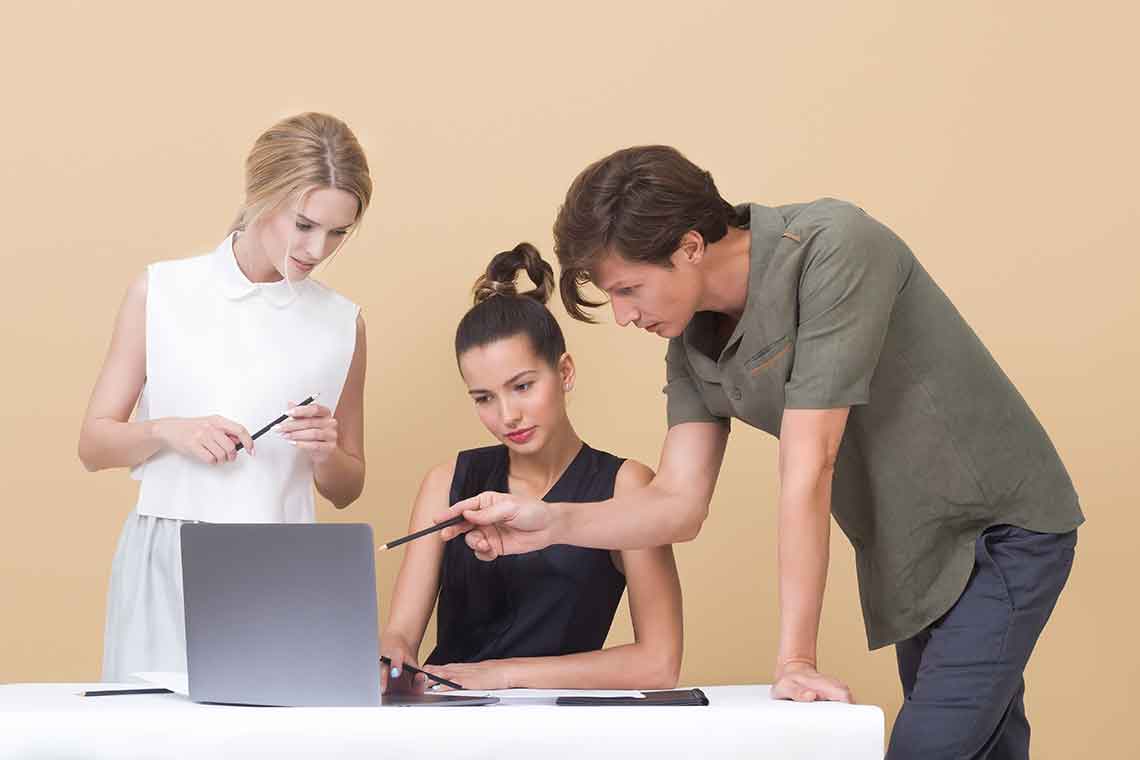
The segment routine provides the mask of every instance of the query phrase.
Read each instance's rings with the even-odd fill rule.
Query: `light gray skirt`
[[[140,515],[133,510],[127,517],[118,542],[112,565],[108,596],[102,671],[102,681],[128,682],[130,673],[152,671],[187,671],[180,541],[181,520]]]

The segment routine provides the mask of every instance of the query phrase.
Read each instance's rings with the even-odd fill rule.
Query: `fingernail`
[[[290,439],[286,439],[289,444],[293,446],[297,446],[298,445],[297,441]]]
[[[296,415],[298,411],[298,407],[293,407],[288,410],[287,414],[292,417]]]
[[[401,672],[398,667],[392,667],[390,673],[392,678],[398,678]]]

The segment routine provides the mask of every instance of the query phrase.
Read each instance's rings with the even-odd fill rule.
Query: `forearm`
[[[166,446],[161,436],[161,420],[129,421],[125,422],[107,418],[97,418],[86,421],[81,432],[78,447],[78,455],[87,470],[92,472],[117,467],[132,467],[145,461]]]
[[[511,688],[614,689],[666,689],[675,687],[678,677],[679,663],[666,650],[656,651],[642,641],[596,651],[551,657],[512,658],[500,661],[507,673],[507,679]]]
[[[314,479],[318,492],[338,509],[345,508],[359,497],[363,488],[365,472],[365,464],[362,458],[353,455],[338,446],[326,460],[314,466]]]
[[[710,494],[672,489],[655,481],[646,486],[612,498],[604,502],[590,503],[560,503],[553,505],[557,518],[557,542],[592,548],[619,550],[641,549],[688,541],[695,537],[707,513]]]
[[[829,560],[831,468],[822,468],[815,473],[786,480],[782,485],[779,508],[778,545],[778,568],[780,603],[780,641],[776,671],[791,661],[816,664],[818,631]]]

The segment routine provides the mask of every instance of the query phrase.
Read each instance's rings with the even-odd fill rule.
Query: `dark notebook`
[[[644,698],[628,697],[575,697],[569,696],[559,697],[556,701],[556,705],[576,706],[709,706],[709,701],[703,691],[697,688],[660,691],[644,691]]]

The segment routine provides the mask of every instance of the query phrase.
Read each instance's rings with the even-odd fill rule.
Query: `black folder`
[[[702,690],[697,688],[660,691],[644,691],[644,698],[628,697],[581,697],[565,696],[557,698],[556,704],[562,706],[709,706],[709,700]]]

